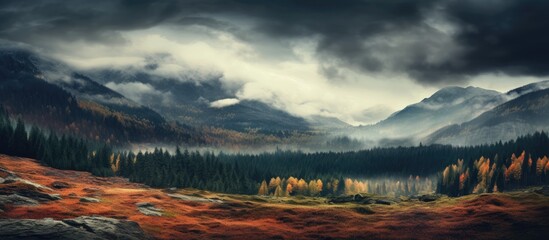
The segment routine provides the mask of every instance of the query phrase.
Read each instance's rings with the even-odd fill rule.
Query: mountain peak
[[[0,65],[3,70],[11,73],[17,73],[24,72],[33,74],[37,74],[40,72],[39,68],[35,65],[36,60],[36,56],[31,52],[27,50],[18,48],[0,48]]]
[[[436,92],[428,98],[423,99],[421,102],[426,103],[451,103],[459,99],[469,98],[477,96],[488,95],[493,96],[502,94],[496,91],[471,86],[465,87],[451,86],[443,88]]]

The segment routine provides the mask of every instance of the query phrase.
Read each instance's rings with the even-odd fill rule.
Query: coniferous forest
[[[422,188],[430,186],[438,192],[452,196],[499,191],[549,183],[549,139],[546,133],[538,133],[521,137],[513,141],[470,147],[454,147],[447,145],[383,148],[346,152],[323,152],[311,153],[278,150],[272,153],[252,154],[228,154],[182,150],[178,147],[174,153],[161,149],[143,152],[114,151],[108,144],[87,141],[71,136],[58,136],[52,132],[46,132],[36,127],[26,127],[22,120],[13,121],[4,110],[0,110],[0,153],[37,159],[44,164],[55,168],[88,171],[98,176],[120,176],[128,178],[132,181],[158,187],[194,188],[229,193],[254,194],[282,196],[297,195],[329,195],[352,194],[362,192],[406,194],[418,194]],[[391,182],[370,181],[370,179],[393,178],[399,180]]]

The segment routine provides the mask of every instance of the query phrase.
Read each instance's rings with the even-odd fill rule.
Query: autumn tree
[[[280,185],[277,185],[274,192],[274,196],[277,197],[285,197],[286,193],[285,195],[285,191],[283,191]]]
[[[293,190],[293,188],[291,184],[289,183],[287,183],[286,187],[285,196],[290,196],[292,194]]]
[[[262,183],[261,183],[259,188],[258,195],[268,195],[269,193],[268,187],[266,181],[264,180],[263,179]]]

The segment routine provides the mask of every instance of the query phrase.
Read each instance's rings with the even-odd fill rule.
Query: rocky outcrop
[[[70,186],[71,185],[65,182],[59,181],[55,181],[50,185],[54,188],[58,189],[69,188]]]
[[[100,200],[96,198],[87,197],[83,197],[78,201],[86,203],[96,203],[100,202]]]
[[[0,209],[2,209],[7,205],[37,205],[40,203],[39,202],[33,199],[15,194],[12,194],[8,195],[0,195]]]
[[[423,195],[418,197],[418,200],[424,202],[432,202],[437,200],[442,196],[434,194],[433,194],[429,194],[427,195]]]
[[[78,218],[61,220],[45,219],[0,219],[0,239],[6,240],[25,239],[76,239],[80,240],[85,239],[129,239],[133,240],[142,239],[149,239],[137,223],[130,221],[120,220],[102,217],[93,217],[83,216]]]
[[[138,210],[145,215],[150,216],[162,216],[162,210],[158,208],[155,207],[152,203],[146,202],[142,202],[136,204]]]
[[[534,190],[534,192],[545,196],[549,196],[549,186],[543,186],[542,188]]]
[[[223,203],[223,201],[218,199],[214,199],[199,197],[186,195],[174,193],[175,194],[166,194],[169,196],[176,199],[187,201],[199,202],[216,203]]]
[[[21,188],[11,188],[7,187],[9,188],[0,188],[0,195],[8,195],[15,194],[29,198],[33,199],[40,202],[45,202],[59,200],[62,198],[57,194],[49,194],[41,192],[35,189]]]
[[[397,200],[394,200],[382,198],[378,196],[367,196],[359,194],[354,195],[340,196],[329,198],[327,202],[336,204],[347,203],[368,204],[377,204],[388,205],[395,204]]]
[[[62,198],[57,194],[51,194],[42,192],[51,190],[51,189],[41,185],[25,179],[19,178],[15,173],[0,167],[0,210],[5,208],[8,205],[37,205],[42,202],[59,200]]]

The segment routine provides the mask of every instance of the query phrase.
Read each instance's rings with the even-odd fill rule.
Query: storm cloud
[[[161,25],[181,26],[199,25],[232,32],[239,38],[246,40],[251,32],[280,40],[300,38],[315,37],[319,40],[316,49],[317,57],[323,60],[319,71],[336,79],[338,68],[349,68],[365,72],[402,72],[419,82],[425,84],[449,81],[462,81],[479,74],[490,72],[518,75],[545,76],[549,74],[549,48],[546,44],[549,40],[549,21],[544,20],[549,9],[549,2],[536,0],[444,1],[287,1],[211,1],[61,1],[1,1],[0,35],[3,39],[43,46],[48,41],[63,39],[68,41],[107,42],[112,45],[125,42],[119,32],[145,29]]]
[[[80,68],[115,68],[124,70],[141,71],[172,79],[218,79],[237,93],[234,98],[258,100],[300,116],[323,115],[358,124],[378,121],[391,112],[423,98],[443,86],[477,84],[482,87],[510,87],[534,81],[549,75],[549,31],[549,21],[544,20],[549,8],[549,1],[523,0],[439,0],[412,1],[408,0],[383,1],[363,0],[336,1],[320,0],[278,0],[166,0],[160,1],[126,0],[98,1],[77,0],[9,1],[0,0],[0,44],[24,45]],[[134,95],[141,100],[142,95]]]

